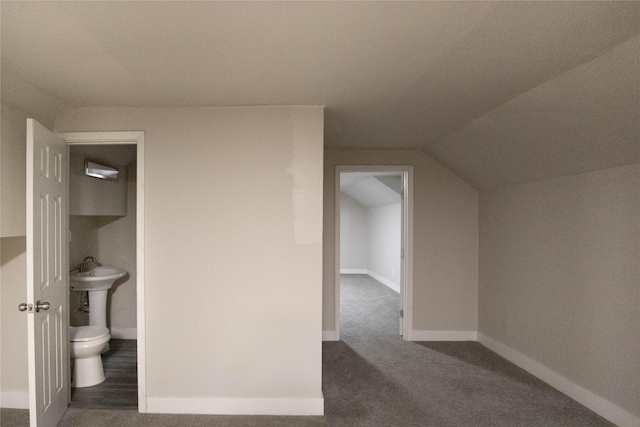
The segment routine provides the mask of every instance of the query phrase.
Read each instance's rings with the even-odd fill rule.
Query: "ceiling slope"
[[[624,95],[617,90],[619,83],[626,82],[637,63],[617,57],[616,52],[640,34],[640,2],[88,2],[22,2],[0,1],[2,76],[9,74],[71,106],[172,106],[287,105],[326,105],[325,146],[335,148],[420,148],[478,187],[484,188],[618,164],[617,156],[573,157],[576,151],[591,151],[601,137],[613,133],[608,150],[621,153],[629,159],[628,139],[637,129],[627,121],[638,108],[637,86]],[[538,108],[528,107],[526,114],[507,115],[504,108],[526,102],[535,93]],[[566,129],[578,127],[585,114],[601,118],[600,127],[572,133]],[[539,149],[547,153],[523,169],[532,151]],[[606,120],[611,109],[622,112],[613,125]],[[483,122],[493,123],[481,133],[471,131]],[[601,61],[617,61],[603,74]],[[556,123],[558,109],[566,125]],[[567,97],[577,91],[589,92],[583,96]],[[591,99],[607,101],[591,103],[589,111],[584,110]],[[534,127],[546,132],[523,132]]]
[[[395,175],[390,174],[378,175],[379,173],[355,172],[357,173],[342,173],[340,178],[341,182],[341,191],[354,199],[363,206],[369,208],[401,203],[401,198],[400,193],[393,188],[389,184],[393,185],[393,181],[400,181],[400,175],[396,173]]]
[[[430,153],[443,164],[456,171],[468,182],[482,189],[532,181],[640,162],[640,35],[599,57],[550,80],[488,112],[430,147]]]

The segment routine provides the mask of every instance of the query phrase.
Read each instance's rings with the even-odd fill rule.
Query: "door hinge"
[[[402,309],[400,309],[400,318],[404,318],[404,310]]]

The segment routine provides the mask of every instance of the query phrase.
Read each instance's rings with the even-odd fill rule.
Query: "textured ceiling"
[[[2,71],[42,90],[71,106],[215,106],[238,105],[326,105],[325,146],[337,148],[420,148],[479,189],[640,162],[640,2],[14,2],[0,1]]]

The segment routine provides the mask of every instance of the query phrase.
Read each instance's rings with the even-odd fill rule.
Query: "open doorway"
[[[106,380],[90,387],[72,387],[70,407],[92,409],[137,409],[137,369],[136,320],[137,316],[136,299],[136,181],[137,147],[133,144],[104,145],[84,144],[70,146],[69,153],[69,270],[73,272],[91,271],[97,267],[102,266],[120,270],[125,275],[115,280],[104,296],[97,295],[98,291],[78,290],[71,286],[69,311],[71,327],[94,325],[107,327],[111,338],[101,357]]]
[[[27,328],[28,338],[29,412],[31,423],[53,425],[58,423],[71,400],[71,381],[69,370],[71,356],[84,363],[74,365],[81,372],[73,378],[82,382],[75,387],[99,384],[104,378],[100,356],[110,338],[109,332],[105,327],[79,328],[73,332],[69,326],[69,294],[70,290],[68,221],[69,217],[69,145],[96,144],[132,144],[136,146],[135,219],[135,252],[137,347],[137,404],[139,412],[146,412],[145,320],[144,181],[144,132],[76,132],[55,134],[29,117],[27,123],[27,199],[26,213],[27,233],[27,300],[36,303],[21,303],[19,310],[35,313],[44,312],[39,316],[28,316]],[[112,275],[113,269],[102,269],[100,276],[95,272],[78,274],[73,279],[74,286],[83,286],[92,291],[106,291],[106,279],[110,284],[122,274]],[[111,176],[113,170],[103,169],[105,174]]]
[[[335,204],[336,231],[336,332],[339,338],[342,325],[360,324],[359,329],[372,331],[376,328],[383,333],[398,333],[406,340],[410,340],[411,298],[411,230],[412,224],[411,205],[412,167],[398,166],[337,166],[336,173]],[[378,316],[381,325],[372,324]]]
[[[60,134],[70,148],[70,167],[72,175],[75,161],[82,169],[81,173],[86,173],[86,160],[121,170],[126,178],[124,184],[125,199],[122,213],[108,211],[105,216],[96,211],[94,215],[83,215],[70,199],[69,222],[70,240],[68,244],[70,270],[81,257],[93,256],[100,264],[112,266],[126,271],[127,275],[114,283],[107,300],[106,318],[111,338],[108,352],[102,354],[107,379],[103,384],[107,387],[101,391],[94,387],[87,387],[83,397],[79,394],[70,396],[70,404],[79,408],[102,407],[136,409],[140,412],[146,412],[146,399],[145,268],[145,251],[144,138],[144,132],[69,132]],[[70,294],[70,324],[85,324],[83,295],[79,293],[74,299]],[[95,397],[106,392],[111,398],[94,405]],[[87,190],[70,185],[70,192]]]

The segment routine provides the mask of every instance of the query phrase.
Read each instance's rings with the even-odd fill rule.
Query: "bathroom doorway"
[[[87,408],[135,409],[141,412],[146,412],[144,350],[144,134],[140,132],[79,132],[60,134],[70,147],[69,242],[69,266],[72,271],[87,257],[94,257],[99,264],[125,270],[128,274],[117,280],[109,291],[107,301],[107,326],[111,335],[109,349],[101,355],[107,379],[102,383],[91,387],[71,389],[70,407]],[[85,176],[86,162],[106,165],[117,170],[122,179],[109,182],[109,192],[101,194],[90,186],[101,179]],[[88,325],[88,313],[91,309],[91,299],[86,292],[70,291],[70,326]],[[84,185],[76,185],[80,178],[85,179]]]
[[[360,321],[357,312],[365,306],[353,300],[354,295],[359,295],[372,285],[381,288],[374,292],[381,295],[388,292],[389,299],[395,301],[388,308],[391,324],[396,323],[396,332],[392,328],[385,333],[399,333],[405,340],[410,340],[411,327],[412,273],[411,267],[412,251],[412,168],[408,166],[337,166],[336,171],[335,202],[336,267],[335,290],[336,336],[340,340],[341,322],[347,320],[355,325]],[[344,307],[346,318],[341,316],[341,306],[343,302],[348,304]],[[347,313],[347,306],[357,309]],[[368,300],[373,295],[366,294]]]
[[[89,269],[99,265],[120,269],[126,272],[124,277],[117,279],[107,294],[106,313],[106,322],[111,338],[108,350],[102,353],[102,362],[107,379],[100,384],[85,388],[71,388],[71,407],[129,409],[137,409],[136,352],[136,217],[136,146],[131,144],[107,145],[85,145],[70,146],[69,154],[69,271]],[[90,317],[99,312],[98,301],[93,292],[70,291],[70,326],[90,326]]]

